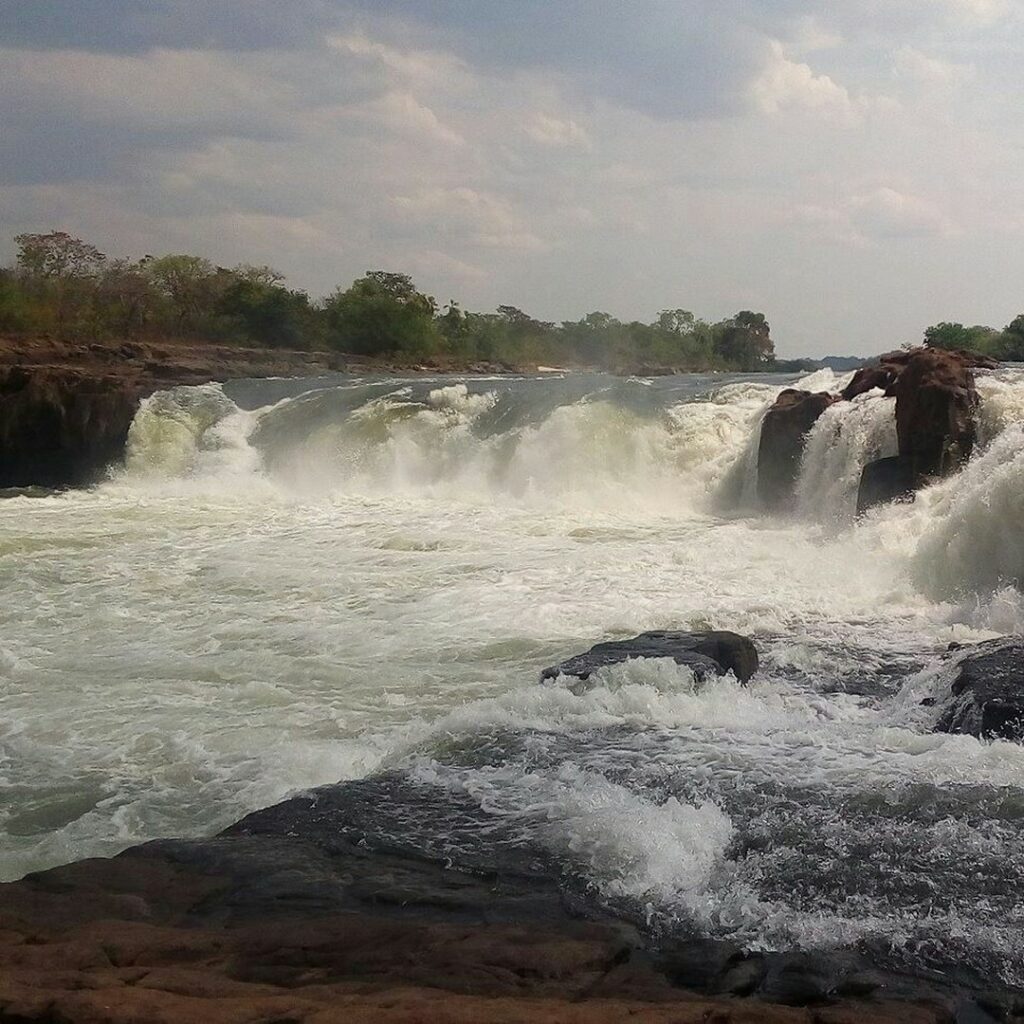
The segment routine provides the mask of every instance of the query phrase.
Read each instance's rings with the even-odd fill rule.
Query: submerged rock
[[[762,421],[757,464],[757,491],[759,499],[768,508],[782,508],[792,500],[807,433],[826,409],[839,400],[838,396],[823,392],[815,393],[794,389],[783,390]]]
[[[598,668],[623,662],[631,658],[672,658],[676,663],[691,668],[697,676],[724,675],[731,670],[741,683],[746,683],[758,669],[758,654],[753,642],[745,636],[729,631],[648,631],[628,640],[604,642],[596,645],[587,652],[545,669],[541,674],[542,681],[566,674],[585,680]]]
[[[937,731],[1016,741],[1024,741],[1024,636],[1014,636],[981,643],[961,658],[957,665],[957,673],[952,684],[952,695],[935,726]]]
[[[873,461],[864,466],[858,490],[857,501],[857,515],[874,506],[895,501],[912,501],[914,497],[914,479],[911,462],[906,458],[898,455]]]

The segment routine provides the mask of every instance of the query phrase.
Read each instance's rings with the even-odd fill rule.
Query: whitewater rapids
[[[0,559],[7,597],[0,643],[0,878],[164,836],[208,834],[299,789],[382,771],[395,774],[406,797],[370,828],[373,837],[471,866],[549,860],[599,900],[655,928],[731,936],[755,948],[881,942],[900,963],[961,964],[1023,984],[1024,748],[931,733],[936,711],[921,700],[948,693],[948,671],[937,660],[948,644],[1024,629],[1024,370],[980,374],[982,448],[961,475],[920,493],[917,501],[854,518],[860,467],[895,450],[892,401],[875,392],[828,409],[809,435],[793,515],[769,518],[754,503],[758,422],[788,378],[694,376],[649,380],[546,374],[542,378],[264,381],[174,389],[147,398],[134,420],[125,464],[93,490],[0,500]],[[601,671],[586,687],[537,684],[539,670],[599,641],[651,629],[713,627],[751,634],[762,655],[762,671],[746,689],[729,677],[702,686],[674,663],[636,662]],[[836,390],[844,381],[822,371],[797,386]]]

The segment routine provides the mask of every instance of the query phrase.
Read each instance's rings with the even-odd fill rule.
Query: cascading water
[[[873,392],[828,409],[809,434],[792,515],[767,516],[754,508],[758,423],[787,379],[699,377],[622,380],[586,375],[542,378],[266,381],[170,390],[144,401],[132,428],[125,465],[94,490],[0,502],[0,553],[9,579],[7,626],[0,644],[0,789],[13,797],[0,811],[0,873],[5,877],[161,835],[208,833],[297,789],[342,779],[387,777],[389,797],[364,824],[367,841],[426,851],[481,870],[508,862],[552,864],[585,895],[658,930],[728,936],[751,947],[824,946],[858,940],[879,944],[895,962],[987,971],[1024,983],[1019,891],[1024,879],[1024,753],[1019,745],[932,733],[937,711],[921,699],[948,696],[950,674],[936,660],[949,644],[1024,627],[1024,371],[980,374],[982,445],[961,475],[920,492],[914,504],[880,508],[853,520],[862,465],[895,450],[891,400]],[[702,685],[675,663],[642,660],[602,671],[586,683],[536,683],[539,670],[602,639],[651,629],[715,626],[753,635],[763,667],[747,688],[728,677]],[[835,391],[843,382],[825,371],[795,385]]]

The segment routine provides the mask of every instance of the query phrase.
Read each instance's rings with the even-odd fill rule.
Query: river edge
[[[953,986],[948,979],[879,971],[855,952],[747,954],[727,943],[696,939],[657,945],[630,923],[610,916],[553,879],[510,872],[475,875],[402,852],[374,849],[337,831],[337,817],[361,791],[358,781],[324,788],[253,814],[209,840],[155,840],[111,858],[80,861],[0,885],[0,1022],[84,1024],[309,1022],[619,1021],[738,1024],[852,1024],[859,1021],[933,1022],[1018,1020],[1024,1008],[1014,993]]]

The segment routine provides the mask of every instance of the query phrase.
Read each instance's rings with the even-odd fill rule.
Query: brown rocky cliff
[[[816,393],[795,389],[786,389],[780,394],[763,419],[758,450],[757,475],[757,491],[759,499],[767,508],[776,509],[785,507],[792,499],[807,433],[826,409],[841,399],[837,396],[822,392]]]
[[[75,344],[46,339],[0,338],[0,487],[71,486],[94,482],[122,452],[139,400],[157,390],[179,384],[195,384],[246,377],[281,376],[311,376],[346,367],[343,359],[323,353],[179,343],[143,343]]]

